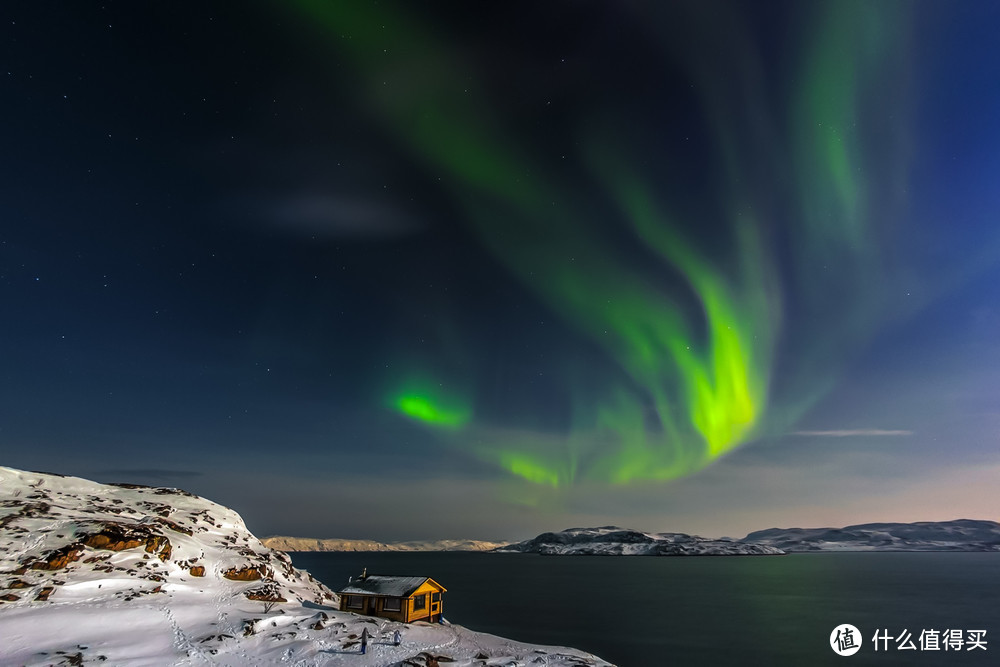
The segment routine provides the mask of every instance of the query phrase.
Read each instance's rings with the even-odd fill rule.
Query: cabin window
[[[383,611],[401,611],[401,600],[398,598],[385,598],[383,601]]]
[[[363,608],[363,597],[351,595],[347,597],[346,607],[350,609],[359,609]]]
[[[426,595],[422,595],[414,598],[414,605],[413,607],[414,611],[426,609]]]
[[[438,592],[432,594],[432,602],[440,602],[441,598],[441,594],[442,593]]]

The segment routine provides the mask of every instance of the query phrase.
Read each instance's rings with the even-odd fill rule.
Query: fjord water
[[[369,573],[430,576],[446,587],[445,618],[469,628],[532,643],[569,646],[586,650],[622,667],[672,665],[1000,665],[1000,553],[824,553],[763,557],[620,557],[420,552],[416,553],[293,553],[293,562],[336,590],[366,567]],[[908,630],[916,646],[921,630],[986,630],[987,650],[933,651],[898,650],[896,641],[887,642],[889,651],[873,650],[872,635],[884,628],[893,638]],[[830,631],[844,622],[858,627],[864,636],[861,650],[853,656],[837,656],[829,646]]]

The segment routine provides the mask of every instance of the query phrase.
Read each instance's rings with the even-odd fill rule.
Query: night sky
[[[2,163],[0,226],[0,448],[1,464],[117,482],[178,486],[236,508],[257,534],[394,539],[443,538],[518,539],[571,526],[608,524],[718,536],[771,527],[998,517],[1000,493],[1000,54],[995,45],[1000,6],[991,1],[916,2],[420,2],[285,0],[231,3],[15,2],[2,6]]]

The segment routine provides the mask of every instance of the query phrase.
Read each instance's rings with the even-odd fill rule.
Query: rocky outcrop
[[[265,567],[260,565],[256,566],[248,565],[238,568],[231,568],[224,571],[221,576],[234,581],[254,581],[259,580],[274,573]]]
[[[243,592],[247,599],[256,601],[278,603],[283,603],[288,600],[281,596],[278,586],[272,581],[267,581],[262,586]]]
[[[337,601],[334,594],[308,575],[295,569],[286,553],[268,549],[249,533],[236,512],[175,489],[158,489],[136,485],[110,486],[73,478],[61,478],[0,468],[0,587],[2,594],[17,597],[2,601],[8,606],[47,602],[69,578],[77,582],[110,578],[116,581],[114,586],[95,587],[96,595],[128,601],[163,592],[166,582],[175,590],[194,578],[226,581],[234,596],[274,603],[308,599],[317,604]],[[223,585],[206,581],[196,586]],[[120,583],[132,579],[131,587]]]
[[[46,570],[50,571],[63,569],[70,563],[79,560],[84,551],[83,546],[79,543],[75,543],[57,549],[47,554],[42,558],[31,563],[30,568],[34,570]]]

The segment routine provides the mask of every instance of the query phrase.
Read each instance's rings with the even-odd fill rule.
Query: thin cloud
[[[421,225],[406,211],[370,198],[320,193],[299,193],[282,196],[266,196],[252,195],[237,199],[227,200],[222,206],[239,215],[288,232],[331,238],[366,238],[371,239],[400,237],[420,231]]]
[[[854,437],[858,436],[873,437],[895,437],[912,435],[914,431],[904,430],[864,429],[847,429],[845,430],[830,430],[796,431],[791,435],[803,436],[824,437]]]

